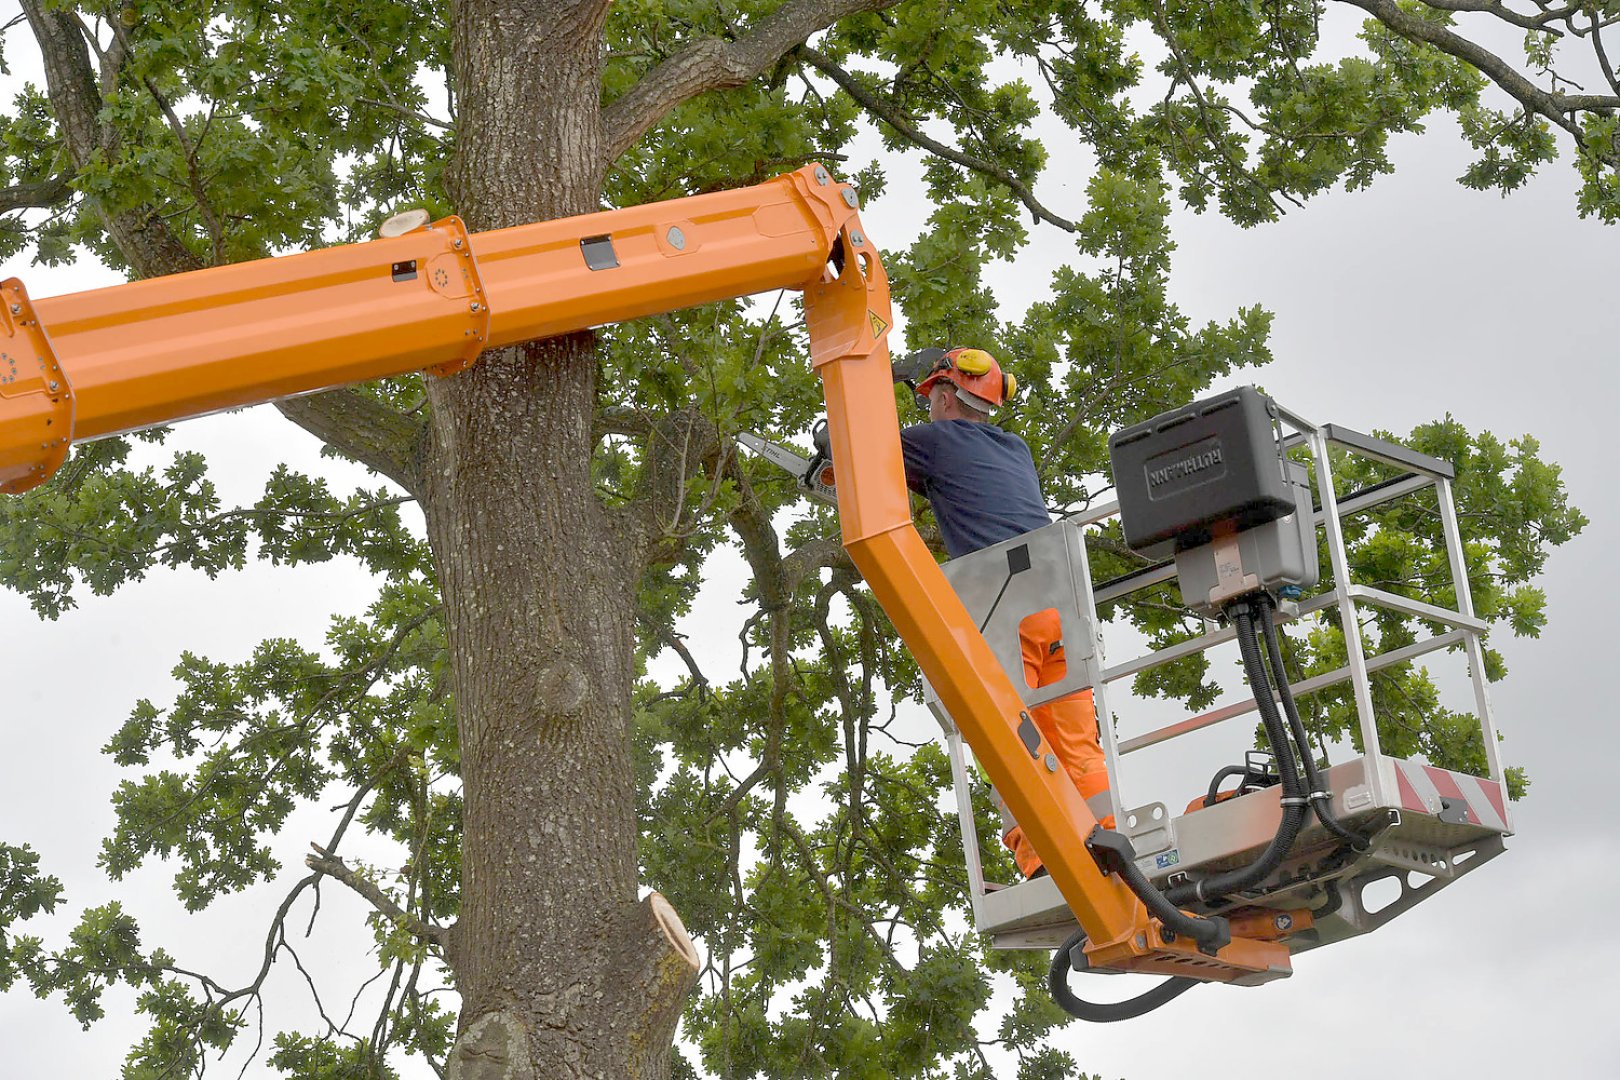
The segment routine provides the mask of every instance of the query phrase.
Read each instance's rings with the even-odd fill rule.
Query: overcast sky
[[[1432,135],[1396,139],[1397,173],[1365,192],[1320,198],[1278,224],[1243,232],[1215,217],[1178,214],[1173,296],[1197,323],[1258,301],[1277,313],[1272,343],[1277,362],[1257,376],[1278,399],[1313,419],[1401,431],[1449,412],[1471,429],[1538,437],[1592,525],[1552,558],[1544,578],[1550,625],[1539,640],[1497,639],[1511,674],[1492,691],[1506,761],[1527,767],[1535,786],[1516,814],[1508,853],[1376,933],[1299,957],[1294,978],[1257,989],[1199,988],[1142,1023],[1071,1028],[1061,1038],[1090,1072],[1141,1080],[1304,1070],[1317,1080],[1394,1076],[1612,1076],[1620,1042],[1612,1016],[1620,945],[1593,921],[1620,882],[1620,850],[1608,797],[1620,744],[1609,687],[1615,588],[1604,568],[1620,539],[1620,501],[1611,478],[1620,317],[1615,301],[1620,232],[1575,217],[1572,179],[1561,166],[1506,200],[1455,185],[1468,157],[1450,124],[1435,122]],[[178,912],[161,868],[113,886],[93,869],[98,842],[113,826],[107,795],[120,777],[99,749],[141,696],[166,704],[176,687],[166,674],[184,648],[230,662],[271,634],[319,645],[330,613],[361,609],[373,590],[349,564],[226,575],[213,583],[193,572],[160,573],[107,599],[88,598],[57,623],[39,623],[17,595],[0,593],[0,637],[12,684],[2,709],[8,752],[0,760],[0,841],[32,844],[69,888],[65,913],[27,928],[58,942],[82,908],[118,897],[141,916],[147,938],[196,961],[253,965],[265,918],[231,901],[197,917]],[[61,1006],[16,993],[0,998],[0,1031],[10,1076],[109,1076],[139,1031],[125,993],[108,995],[111,1019],[82,1035]],[[180,437],[212,454],[228,495],[251,499],[275,462],[336,471],[339,491],[364,476],[317,459],[314,442],[266,409],[190,423]],[[1051,266],[1069,255],[1068,240],[1043,229],[1035,249],[996,281],[1009,305],[1041,295]],[[901,181],[863,214],[874,240],[897,248],[914,228],[914,193]],[[42,296],[114,281],[96,266],[52,273],[15,259],[0,267]],[[1055,169],[1039,194],[1056,211],[1073,217],[1083,205],[1084,170]],[[324,809],[303,813],[278,843],[284,861],[296,867],[305,841],[331,831]],[[274,978],[282,1011],[270,1030],[313,1020],[285,971]],[[325,902],[339,924],[348,898],[329,887]],[[337,953],[319,933],[309,952],[317,964]],[[732,602],[716,592],[694,619]],[[279,895],[279,887],[259,890],[243,904]]]

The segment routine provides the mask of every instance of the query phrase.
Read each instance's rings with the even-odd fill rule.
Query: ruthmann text
[[[1188,457],[1163,468],[1151,471],[1148,476],[1150,486],[1156,487],[1189,474],[1204,470],[1222,462],[1221,449],[1217,447],[1207,452]]]

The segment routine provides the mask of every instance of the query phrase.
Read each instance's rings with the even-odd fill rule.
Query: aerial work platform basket
[[[1473,612],[1448,463],[1335,425],[1317,425],[1276,406],[1285,449],[1305,452],[1314,466],[1315,527],[1325,541],[1331,583],[1280,610],[1284,624],[1336,612],[1347,659],[1342,667],[1290,685],[1297,699],[1348,683],[1362,750],[1323,769],[1338,822],[1367,839],[1366,850],[1357,852],[1310,819],[1278,869],[1257,886],[1216,904],[1189,904],[1195,913],[1275,909],[1278,933],[1294,953],[1374,930],[1502,852],[1513,827],[1486,682],[1482,638],[1487,626]],[[1109,702],[1123,680],[1235,640],[1234,629],[1206,620],[1204,633],[1191,640],[1123,661],[1109,662],[1097,607],[1177,579],[1172,561],[1093,587],[1083,534],[1120,513],[1113,502],[945,564],[947,575],[1029,707],[1090,687],[1094,695],[1117,829],[1131,839],[1140,869],[1161,890],[1251,863],[1276,833],[1282,812],[1278,786],[1263,787],[1184,813],[1162,802],[1131,803],[1130,755],[1255,712],[1254,699],[1221,706],[1124,740],[1116,738]],[[1459,651],[1464,656],[1488,775],[1474,776],[1383,753],[1371,687],[1372,674],[1442,650]],[[976,926],[999,948],[1052,950],[1077,930],[1074,914],[1048,877],[1007,885],[984,880],[974,790],[982,789],[963,738],[930,691],[926,699],[945,732],[953,773]],[[1456,606],[1444,607],[1351,580],[1343,520],[1429,489],[1433,489]],[[1035,690],[1024,680],[1017,628],[1028,615],[1051,608],[1058,610],[1068,662],[1066,679]],[[1398,468],[1403,474],[1340,499],[1335,493],[1329,446]],[[1357,628],[1367,606],[1413,615],[1428,636],[1384,651],[1366,644]],[[1310,928],[1293,925],[1300,909],[1310,911]]]

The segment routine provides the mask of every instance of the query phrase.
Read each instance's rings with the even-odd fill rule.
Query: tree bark
[[[663,900],[638,901],[636,797],[629,742],[635,607],[643,543],[613,520],[595,497],[591,474],[597,367],[593,334],[576,335],[489,352],[457,377],[430,380],[432,429],[421,491],[447,614],[461,746],[466,815],[455,971],[464,1006],[451,1074],[467,1080],[500,1078],[666,1076],[672,1034],[698,966],[690,942]],[[457,209],[476,230],[595,211],[605,169],[599,99],[603,1],[513,3],[465,0],[454,9],[453,63],[458,99],[458,144],[450,180]]]

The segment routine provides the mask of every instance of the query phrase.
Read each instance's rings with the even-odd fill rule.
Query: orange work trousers
[[[1091,810],[1105,828],[1113,828],[1106,760],[1099,741],[1099,732],[1092,692],[1088,689],[1029,710],[1032,719]],[[1053,608],[1025,617],[1019,629],[1023,666],[1028,683],[1034,687],[1047,686],[1064,678],[1067,673],[1058,614]],[[1011,817],[998,793],[992,792],[1003,819],[1005,845],[1012,851],[1016,864],[1026,878],[1034,875],[1042,866],[1041,860]]]

